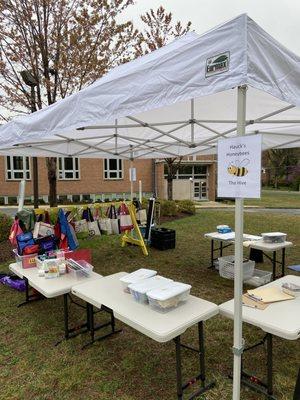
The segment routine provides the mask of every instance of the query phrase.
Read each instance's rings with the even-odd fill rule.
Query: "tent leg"
[[[242,302],[243,280],[243,272],[242,268],[243,262],[243,218],[244,198],[236,198],[235,203],[235,266],[234,289],[234,341],[233,350],[234,356],[233,379],[233,400],[240,400],[241,372],[241,361],[243,350],[242,325]],[[237,119],[237,135],[240,136],[245,135],[246,100],[246,94],[247,86],[240,86],[238,90]]]

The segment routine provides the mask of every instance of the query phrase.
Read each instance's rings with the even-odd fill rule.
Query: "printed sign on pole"
[[[262,140],[261,135],[254,135],[252,136],[240,136],[228,139],[222,139],[218,141],[218,197],[241,198],[261,198],[261,156]]]
[[[129,168],[129,176],[130,182],[135,182],[136,180],[136,168]]]

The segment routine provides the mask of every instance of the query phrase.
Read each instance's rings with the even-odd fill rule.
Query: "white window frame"
[[[80,159],[76,157],[58,157],[57,160],[57,172],[58,180],[63,181],[63,180],[70,181],[74,181],[79,180],[81,179],[80,168]],[[71,170],[65,169],[65,159],[68,158],[72,158],[73,162],[73,169]],[[72,173],[74,175],[71,177],[66,177],[67,172],[68,173]],[[76,169],[75,159],[76,160],[77,158],[78,168]],[[60,160],[61,162],[62,167],[60,169]],[[76,177],[76,173],[78,173],[78,177]]]
[[[206,180],[208,177],[208,169],[209,165],[208,164],[198,163],[183,163],[179,166],[191,166],[192,168],[192,173],[190,174],[180,174],[179,172],[179,168],[176,172],[174,179],[177,180],[187,180],[191,178],[194,180]],[[198,166],[202,166],[206,167],[206,173],[200,174],[195,173],[195,167]],[[164,174],[164,178],[166,179],[167,178],[167,174]]]
[[[32,180],[31,179],[31,162],[30,157],[26,156],[6,156],[5,159],[5,172],[6,180],[9,181],[20,181],[24,179],[28,181]],[[23,158],[23,168],[19,170],[13,168],[13,162],[15,157],[19,157]],[[17,173],[22,173],[23,177],[21,178],[15,177],[16,172]],[[8,168],[8,157],[10,160],[10,168]],[[26,159],[28,159],[28,170],[26,167]],[[11,177],[9,177],[9,172],[11,175]],[[24,178],[24,174],[25,172],[25,176]]]
[[[122,180],[124,179],[124,175],[123,171],[124,171],[123,159],[119,158],[106,158],[104,159],[103,160],[103,179],[106,180]],[[112,160],[112,159],[117,160],[117,169],[115,170],[110,170],[109,165],[109,161]],[[110,174],[113,173],[117,173],[117,177],[111,177]]]

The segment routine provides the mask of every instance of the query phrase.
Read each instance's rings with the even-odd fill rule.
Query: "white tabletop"
[[[208,233],[204,234],[204,237],[214,240],[223,241],[234,242],[235,238],[235,232],[224,233],[214,232],[210,232],[212,233]],[[243,234],[243,240],[246,241],[253,240],[259,240],[263,238],[260,236],[249,234]]]
[[[148,305],[137,303],[130,294],[124,292],[121,283],[119,279],[127,273],[121,272],[103,278],[103,279],[96,281],[84,283],[72,289],[73,294],[99,308],[103,305],[113,310],[115,317],[126,324],[156,341],[161,342],[166,342],[182,334],[191,326],[197,323],[208,319],[218,314],[218,305],[193,296],[173,310],[163,313],[154,310]]]
[[[276,251],[285,248],[293,246],[293,243],[291,242],[286,241],[281,243],[267,243],[262,240],[257,240],[259,241],[256,241],[249,243],[249,247],[260,250],[265,251]]]
[[[258,327],[264,331],[285,339],[292,340],[300,339],[300,296],[292,300],[283,301],[270,304],[265,310],[260,310],[244,306],[243,307],[243,321]],[[266,285],[263,287],[272,286],[281,286],[281,283],[288,282],[300,285],[300,276],[288,275]],[[220,314],[233,320],[234,310],[234,301],[231,300],[220,305]]]
[[[37,267],[24,269],[16,263],[12,263],[9,267],[11,271],[21,278],[27,278],[29,285],[35,289],[44,296],[48,298],[52,298],[71,292],[71,288],[76,285],[87,282],[90,282],[102,278],[102,275],[92,272],[90,277],[84,277],[77,278],[74,274],[68,273],[60,276],[56,278],[48,279],[38,276],[38,271]]]

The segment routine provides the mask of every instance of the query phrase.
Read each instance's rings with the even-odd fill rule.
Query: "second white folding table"
[[[115,318],[121,321],[134,329],[156,341],[161,343],[175,340],[176,354],[177,390],[177,396],[178,400],[183,399],[183,393],[190,385],[200,381],[202,385],[188,399],[194,399],[214,386],[214,383],[206,384],[205,359],[204,332],[204,321],[218,314],[218,305],[190,295],[188,300],[171,311],[164,313],[151,309],[149,305],[137,303],[130,294],[124,292],[119,279],[127,273],[121,272],[103,278],[99,280],[84,283],[72,289],[72,293],[85,301],[98,308],[104,307],[112,311]],[[186,348],[197,353],[199,358],[200,370],[196,377],[184,384],[182,383],[181,350],[182,347]],[[197,324],[198,328],[199,349],[195,349],[187,345],[181,343],[181,335],[190,327]],[[93,312],[88,314],[92,318]],[[92,320],[89,326],[93,326]]]
[[[243,237],[245,247],[249,247],[251,249],[261,250],[266,257],[272,262],[273,281],[277,278],[285,275],[286,255],[286,248],[293,246],[293,243],[286,241],[282,243],[267,243],[263,241],[261,236],[254,235],[248,234],[244,234]],[[211,241],[210,258],[210,269],[215,267],[215,262],[218,258],[223,256],[223,250],[228,247],[233,245],[235,240],[235,233],[233,232],[227,234],[223,234],[217,232],[207,233],[203,236]],[[278,277],[276,272],[277,265],[281,265],[281,272]],[[281,261],[278,260],[277,253],[281,251]],[[219,247],[215,247],[215,242],[219,242]],[[272,257],[271,257],[266,253],[272,253]],[[216,258],[215,256],[216,251],[218,255]]]

